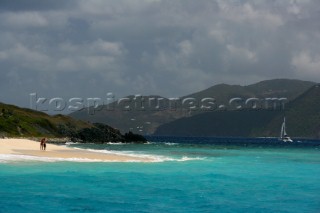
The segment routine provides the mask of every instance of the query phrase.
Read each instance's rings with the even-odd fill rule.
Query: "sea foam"
[[[0,163],[14,162],[17,161],[33,161],[52,162],[62,161],[81,162],[105,162],[102,160],[95,159],[81,158],[67,158],[49,157],[42,157],[25,155],[9,154],[0,154]]]
[[[185,157],[179,158],[175,158],[164,156],[158,155],[144,154],[136,153],[128,151],[114,151],[102,150],[84,149],[76,148],[74,149],[82,150],[99,153],[111,154],[115,155],[133,157],[137,159],[131,160],[124,160],[121,162],[157,162],[176,161],[180,162],[185,161],[199,160],[203,160],[206,158],[192,158],[184,156]],[[77,158],[70,158],[48,157],[43,157],[26,155],[10,154],[0,154],[0,163],[18,162],[25,161],[29,161],[52,162],[66,161],[73,162],[120,162],[117,160],[103,160],[99,159]],[[148,159],[148,161],[145,160]]]
[[[156,162],[175,161],[186,161],[199,160],[203,160],[206,158],[195,157],[191,158],[191,157],[184,156],[180,158],[174,158],[166,156],[160,155],[150,154],[140,153],[132,151],[118,151],[102,150],[90,149],[86,149],[78,148],[74,147],[74,149],[100,153],[111,154],[115,155],[132,157],[137,158],[141,158],[142,160],[140,161],[146,161],[143,159],[148,159],[152,160],[149,162]]]

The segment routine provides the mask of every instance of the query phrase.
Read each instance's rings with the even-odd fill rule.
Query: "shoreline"
[[[60,161],[71,161],[77,158],[79,161],[98,162],[154,162],[154,159],[150,158],[142,157],[135,157],[123,154],[101,153],[92,151],[77,149],[72,148],[54,144],[50,143],[47,143],[47,151],[40,150],[40,142],[27,139],[14,139],[0,139],[0,155],[18,156],[22,157],[25,156],[34,157],[37,159],[41,160],[41,158],[49,158],[53,160],[56,159]]]

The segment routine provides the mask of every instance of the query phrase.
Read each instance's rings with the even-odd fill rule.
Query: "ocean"
[[[68,146],[80,149],[89,149],[93,151],[109,153],[128,154],[134,156],[145,156],[153,158],[155,162],[80,162],[76,159],[68,161],[27,157],[21,158],[5,155],[0,156],[0,212],[182,212],[283,212],[320,212],[320,141],[299,140],[289,145],[272,139],[215,138],[148,137],[149,144],[68,144]]]

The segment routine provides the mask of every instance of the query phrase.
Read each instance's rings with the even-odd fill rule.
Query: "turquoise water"
[[[125,163],[103,162],[66,162],[60,161],[50,162],[35,160],[5,160],[4,156],[0,162],[0,212],[169,212],[320,212],[320,151],[318,146],[296,147],[249,146],[204,144],[177,144],[179,139],[165,143],[153,143],[145,145],[96,145],[92,144],[84,145],[75,144],[69,146],[97,150],[107,150],[111,152],[154,157],[158,161],[153,163],[133,162]]]

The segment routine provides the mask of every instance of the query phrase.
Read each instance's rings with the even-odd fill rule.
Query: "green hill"
[[[17,106],[0,103],[0,135],[5,136],[41,136],[56,137],[60,137],[64,136],[62,131],[63,129],[66,131],[72,130],[76,131],[85,128],[93,127],[91,126],[93,125],[83,121],[77,120],[68,116],[60,115],[51,116],[41,112],[29,109],[17,107]]]
[[[103,106],[102,110],[97,111],[93,114],[88,113],[88,109],[86,108],[70,114],[72,117],[92,122],[98,122],[110,125],[118,129],[123,132],[131,131],[143,134],[153,134],[157,128],[163,124],[171,122],[178,119],[192,116],[207,112],[198,108],[198,110],[190,110],[185,106],[183,106],[182,101],[186,98],[193,98],[200,101],[204,98],[214,98],[217,106],[223,105],[228,106],[230,99],[238,97],[246,99],[256,97],[256,98],[285,97],[292,100],[307,90],[316,83],[312,82],[304,81],[299,80],[279,79],[273,79],[246,86],[221,84],[213,86],[205,90],[181,97],[176,102],[172,101],[170,103],[169,99],[158,96],[144,96],[145,101],[154,98],[163,98],[163,105],[156,109],[155,106],[148,106],[147,102],[145,109],[135,108],[133,101],[130,110],[126,110],[121,106],[115,104],[116,102]],[[125,98],[133,98],[133,96],[129,96]],[[116,105],[113,109],[111,105]],[[172,107],[175,103],[176,105]]]
[[[295,137],[320,138],[320,86],[316,85],[294,100],[287,104],[285,113],[287,126],[287,131],[290,136]],[[279,135],[279,127],[281,124],[283,119],[284,113],[281,113],[275,117],[267,124],[265,128],[257,130],[254,135],[264,134],[263,135]]]
[[[192,117],[179,119],[161,126],[156,130],[155,135],[177,135],[200,136],[232,136],[255,137],[279,137],[281,124],[284,116],[286,116],[287,124],[287,131],[289,135],[293,137],[320,138],[320,86],[316,85],[311,88],[287,104],[284,110],[252,110],[248,109],[228,111],[220,111],[204,113],[193,116]]]
[[[122,135],[119,130],[113,128],[107,125],[98,123],[92,124],[84,121],[78,120],[68,116],[62,115],[57,115],[51,116],[42,112],[6,104],[0,103],[0,137],[45,137],[54,138],[67,137],[74,141],[87,142],[95,142],[99,143],[104,142],[146,142],[146,139],[140,135],[134,134],[131,132]]]
[[[200,114],[187,118],[182,118],[166,124],[161,125],[155,132],[154,135],[175,136],[226,136],[231,137],[235,136],[244,137],[250,137],[255,127],[256,128],[262,129],[266,123],[270,122],[273,117],[277,115],[278,111],[263,111],[257,110],[253,111],[249,110],[243,110],[239,111],[223,111],[209,112]]]

